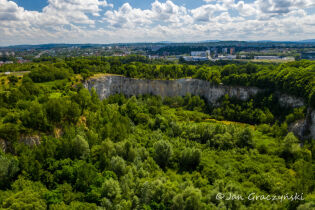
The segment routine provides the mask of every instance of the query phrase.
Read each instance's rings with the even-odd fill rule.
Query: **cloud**
[[[192,18],[187,15],[187,11],[185,7],[180,6],[176,5],[171,1],[167,0],[164,4],[158,1],[153,2],[150,10],[144,10],[136,8],[132,8],[132,6],[128,3],[123,4],[118,10],[111,11],[107,11],[103,20],[109,23],[113,27],[118,28],[122,27],[126,27],[130,28],[139,26],[141,27],[148,26],[151,24],[161,24],[165,23],[170,24],[175,24],[184,23],[190,20]]]
[[[152,12],[155,19],[155,20],[159,20],[159,19],[164,21],[176,23],[181,22],[179,21],[184,20],[187,13],[186,7],[175,5],[172,1],[168,0],[164,3],[160,3],[159,1],[155,1],[152,5]]]
[[[234,8],[238,11],[241,16],[248,16],[257,15],[258,12],[254,5],[255,4],[247,4],[243,2],[245,1],[239,1],[238,3],[234,5]]]
[[[280,15],[288,13],[294,10],[307,8],[311,6],[314,6],[315,4],[314,0],[258,0],[254,3],[256,4],[258,9],[263,13],[267,14]]]
[[[150,8],[146,9],[135,8],[129,3],[125,3],[115,10],[107,1],[101,0],[48,0],[48,5],[40,12],[26,10],[10,0],[0,0],[0,45],[8,45],[12,44],[65,42],[72,43],[95,43],[149,41],[159,41],[163,40],[176,41],[190,41],[214,39],[227,40],[257,40],[261,39],[288,40],[314,38],[315,29],[314,20],[314,12],[310,14],[310,10],[315,7],[315,0],[256,0],[251,2],[230,0],[204,0],[204,4],[196,8],[190,8],[176,4],[172,0],[162,1],[157,0],[152,3]]]
[[[99,12],[101,11],[101,7],[105,7],[109,6],[112,7],[112,5],[107,3],[107,1],[91,0],[48,0],[48,6],[43,9],[43,13],[50,16],[56,16],[60,18],[68,20],[70,22],[81,24],[93,24],[96,22],[95,21],[89,18],[87,14],[90,14],[94,16],[100,16]]]
[[[0,20],[3,21],[7,21],[18,20],[22,18],[22,15],[24,11],[24,9],[20,7],[15,3],[11,1],[4,0],[0,0]]]
[[[152,23],[152,19],[153,15],[151,11],[132,8],[130,4],[129,3],[125,3],[116,11],[107,11],[105,14],[104,20],[108,22],[112,27],[118,28],[127,27],[127,28],[134,27],[138,26],[139,27]]]
[[[214,4],[207,4],[209,5],[204,5],[198,8],[191,10],[192,16],[193,17],[195,21],[206,22],[210,21],[213,18],[217,15],[223,12],[228,10],[228,8],[222,5],[217,4],[213,5]]]

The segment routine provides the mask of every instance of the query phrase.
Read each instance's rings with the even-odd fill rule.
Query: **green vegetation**
[[[208,80],[214,83],[253,85],[259,81],[266,81],[261,86],[265,85],[307,98],[312,102],[314,98],[314,63],[306,61],[290,63],[279,66],[258,66],[250,64],[235,66],[199,66],[156,64],[134,61],[136,58],[97,58],[89,59],[69,58],[64,61],[49,59],[27,65],[31,73],[22,78],[3,76],[4,82],[0,90],[0,154],[0,208],[17,209],[272,209],[312,209],[315,201],[314,152],[315,146],[313,140],[303,141],[303,147],[294,135],[287,130],[289,124],[305,116],[305,108],[282,110],[271,92],[244,102],[226,96],[222,98],[220,107],[212,107],[198,96],[191,96],[160,99],[160,97],[147,95],[127,98],[122,95],[114,95],[102,101],[97,96],[95,90],[89,91],[83,88],[81,80],[95,73],[112,73],[141,78],[173,79],[187,76]],[[277,201],[219,200],[215,197],[219,193],[242,195],[245,199],[251,193],[258,195],[288,195],[303,194],[303,200],[291,201]],[[247,80],[240,79],[235,75],[245,76]],[[276,80],[274,73],[278,72]]]
[[[269,89],[273,92],[276,90],[291,94],[305,99],[311,106],[315,107],[315,62],[305,60],[276,65],[272,64],[259,65],[250,63],[237,65],[233,64],[222,66],[197,65],[177,64],[166,64],[161,61],[149,61],[146,57],[133,55],[125,57],[100,57],[78,58],[67,58],[64,60],[57,58],[44,58],[36,60],[36,63],[20,65],[4,65],[0,67],[0,72],[13,71],[32,70],[30,76],[34,82],[41,82],[50,81],[67,78],[72,74],[82,74],[83,80],[96,73],[105,73],[120,74],[129,77],[153,79],[172,79],[190,77],[209,81],[214,84],[222,83],[228,85],[254,86]]]

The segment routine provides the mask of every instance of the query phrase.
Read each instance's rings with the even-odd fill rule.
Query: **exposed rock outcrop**
[[[7,144],[5,140],[4,139],[0,139],[0,151],[6,152],[7,148]]]
[[[259,93],[267,91],[256,87],[229,86],[212,84],[204,80],[192,79],[162,80],[153,80],[129,78],[122,76],[117,76],[109,75],[104,77],[90,79],[85,82],[85,87],[90,90],[94,88],[101,99],[107,98],[108,96],[121,93],[127,96],[150,94],[165,97],[186,96],[187,94],[203,96],[210,104],[217,105],[217,103],[220,98],[226,94],[227,94],[231,97],[235,97],[245,101]],[[308,111],[306,120],[301,123],[296,125],[295,129],[298,134],[307,133],[306,130],[309,130],[310,135],[315,139],[315,112],[312,110]],[[278,96],[280,105],[288,107],[300,107],[305,105],[303,99],[289,95],[276,92],[277,97]]]
[[[278,97],[280,105],[283,106],[291,107],[295,108],[300,107],[305,105],[304,101],[300,98],[299,98],[289,95],[278,92],[276,92],[276,94]]]
[[[307,113],[305,119],[299,120],[291,124],[289,128],[294,134],[300,138],[310,138],[315,139],[315,110],[313,110],[309,108],[307,111]]]
[[[309,109],[308,108],[308,113],[306,119],[306,126],[309,126],[305,129],[310,132],[309,133],[309,134],[312,139],[315,139],[315,110]]]
[[[29,146],[31,147],[39,145],[41,143],[40,140],[41,140],[39,136],[37,135],[33,135],[35,136],[21,136],[20,138],[20,142],[24,143],[24,144]]]

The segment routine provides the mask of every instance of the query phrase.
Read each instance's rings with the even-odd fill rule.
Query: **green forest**
[[[289,130],[290,124],[304,118],[309,108],[315,108],[315,62],[305,60],[280,64],[211,64],[197,65],[166,63],[162,61],[152,61],[142,56],[120,57],[52,58],[35,59],[33,63],[4,65],[0,66],[0,209],[83,209],[140,209],[153,210],[172,209],[176,210],[223,209],[287,209],[310,210],[315,208],[315,139],[300,139]],[[93,88],[90,93],[82,84],[92,76],[115,74],[136,78],[171,80],[181,78],[192,78],[206,80],[215,85],[254,86],[270,90],[247,101],[241,101],[226,95],[220,100],[220,107],[209,104],[201,97],[188,94],[184,97],[162,98],[158,96],[147,95],[127,97],[121,94],[113,95],[101,101]],[[306,106],[293,109],[281,107],[274,92],[279,91],[303,98]],[[255,201],[247,198],[252,193],[265,196],[302,195],[303,199],[268,200],[258,196]],[[230,194],[243,197],[245,199],[228,199]],[[8,76],[1,72],[12,72]],[[218,198],[223,193],[226,198]]]

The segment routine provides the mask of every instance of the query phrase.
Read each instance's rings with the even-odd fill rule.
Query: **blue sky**
[[[315,0],[309,0],[106,0],[0,0],[0,45],[55,43],[102,43],[125,42],[196,41],[216,39],[223,40],[291,40],[314,39],[315,29]]]
[[[129,3],[134,7],[144,9],[149,9],[154,1],[155,0],[108,0],[108,3],[112,3],[116,9],[123,5],[123,4],[128,2]],[[41,11],[44,7],[48,5],[48,0],[13,0],[14,2],[28,10],[34,10]],[[195,8],[200,6],[204,4],[204,0],[174,0],[173,2],[178,5],[184,5],[188,8]],[[244,2],[251,2],[254,0],[248,0]],[[164,2],[166,1],[162,1],[160,2]]]
[[[34,10],[41,11],[44,7],[48,5],[48,4],[47,0],[14,0],[14,2],[16,2],[19,6],[23,7],[27,10]]]

